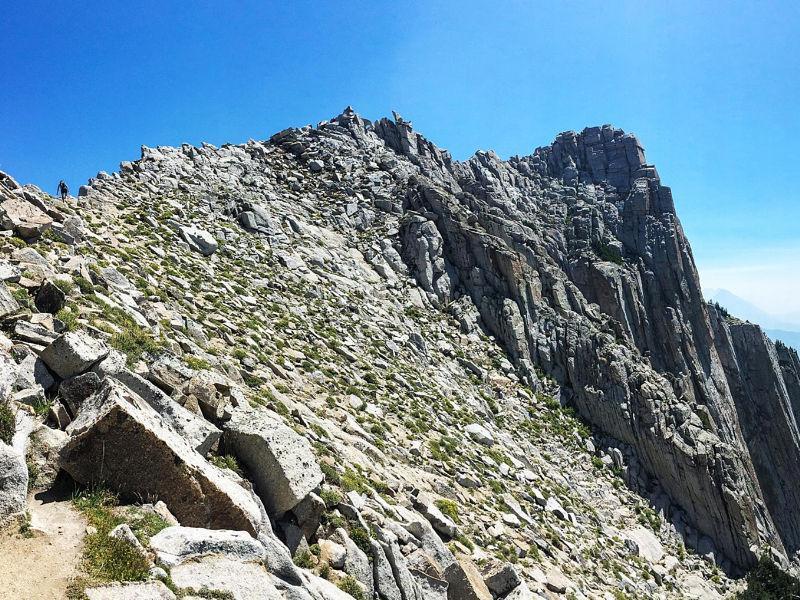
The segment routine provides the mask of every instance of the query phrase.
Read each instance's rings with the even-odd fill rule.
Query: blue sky
[[[22,182],[33,182],[52,192],[62,176],[73,190],[99,170],[113,171],[121,160],[139,158],[139,146],[261,139],[287,126],[314,123],[333,116],[350,103],[365,117],[376,118],[397,110],[436,143],[463,159],[478,149],[493,149],[503,156],[529,153],[564,130],[609,122],[637,134],[664,181],[673,188],[680,217],[691,240],[705,287],[726,288],[774,313],[800,312],[800,207],[798,187],[800,163],[794,156],[800,142],[800,2],[469,2],[245,2],[181,2],[141,0],[135,3],[79,2],[7,2],[0,17],[0,52],[3,80],[0,96],[0,167]]]

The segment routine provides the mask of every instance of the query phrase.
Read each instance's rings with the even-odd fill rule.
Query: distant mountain
[[[746,300],[725,289],[713,289],[704,291],[705,298],[709,301],[716,302],[726,309],[730,314],[744,320],[761,325],[765,330],[769,330],[776,334],[800,336],[800,322],[771,314]],[[790,343],[779,336],[778,339]]]

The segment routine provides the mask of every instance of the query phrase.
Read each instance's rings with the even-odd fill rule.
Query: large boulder
[[[255,489],[270,513],[281,514],[292,509],[323,481],[323,476],[309,442],[289,427],[277,416],[265,410],[241,410],[236,412],[227,424],[224,435],[224,442],[247,467],[250,471],[255,485]]]
[[[29,202],[21,198],[11,198],[0,203],[0,228],[12,230],[22,238],[36,238],[52,225],[53,219],[44,212]]]
[[[219,530],[212,530],[200,528],[173,526],[164,529],[150,539],[150,548],[154,551],[159,562],[167,566],[171,567],[196,558],[212,554],[224,554],[242,561],[264,562],[267,554],[266,550],[260,542],[249,534],[243,531]]]
[[[125,369],[112,376],[144,400],[162,417],[169,427],[179,434],[201,454],[205,456],[223,434],[220,430],[200,416],[186,409],[149,381]]]
[[[204,588],[210,592],[216,592],[218,597],[231,597],[235,600],[278,600],[286,597],[275,586],[274,579],[260,563],[240,561],[234,558],[223,555],[209,555],[196,560],[185,562],[171,569],[170,576],[174,584],[179,587],[200,590]]]
[[[241,530],[256,535],[263,525],[263,510],[254,496],[200,456],[189,443],[169,428],[146,402],[115,381],[107,379],[102,389],[84,402],[80,413],[67,429],[71,437],[60,453],[62,466],[77,482],[89,485],[102,483],[125,496],[133,498],[158,498],[164,501],[179,521],[187,526]]]
[[[344,529],[338,528],[334,533],[331,539],[345,547],[346,551],[345,563],[343,568],[344,572],[353,577],[365,587],[368,598],[372,598],[375,589],[373,568],[369,558],[349,536]]]
[[[159,581],[149,581],[147,582],[121,583],[115,583],[103,586],[85,589],[85,594],[88,600],[175,600],[176,596],[165,584]]]
[[[25,510],[28,481],[28,473],[24,456],[11,446],[0,441],[0,522],[10,516],[21,512]]]
[[[27,412],[18,411],[15,416],[15,432],[9,445],[0,440],[0,522],[12,515],[25,511],[29,476],[25,457],[29,434],[34,426],[34,421]],[[0,396],[0,402],[4,401]]]
[[[108,354],[109,350],[104,342],[91,336],[85,332],[67,332],[57,338],[41,352],[40,357],[47,365],[53,371],[63,379],[69,378],[87,371],[94,364],[102,359]]]
[[[412,500],[414,506],[431,524],[437,532],[446,537],[451,539],[456,537],[458,533],[458,526],[438,508],[431,497],[423,492],[419,492]]]
[[[199,252],[205,256],[210,256],[217,250],[218,246],[217,242],[211,233],[195,226],[180,226],[180,232],[181,236],[189,245],[193,249]]]
[[[494,600],[491,593],[474,563],[466,555],[457,555],[455,560],[445,571],[445,578],[448,583],[448,600]]]

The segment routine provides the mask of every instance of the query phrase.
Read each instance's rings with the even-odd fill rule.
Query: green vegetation
[[[152,354],[158,353],[162,348],[152,335],[144,329],[133,323],[129,325],[125,326],[123,330],[113,335],[109,341],[112,346],[121,352],[126,355],[129,366],[135,365],[145,353]]]
[[[195,370],[206,370],[210,368],[210,366],[208,362],[198,357],[190,356],[186,356],[185,361],[186,365]]]
[[[303,568],[309,569],[314,566],[314,561],[311,552],[308,550],[302,550],[296,554],[293,560],[296,566]]]
[[[359,472],[347,466],[344,473],[341,477],[341,486],[346,492],[355,491],[361,494],[367,493],[369,490],[369,480]]]
[[[243,471],[236,458],[232,455],[225,454],[227,455],[212,455],[209,457],[209,461],[216,466],[220,468],[225,468],[233,471],[241,477],[243,475]]]
[[[16,416],[14,411],[6,402],[0,402],[0,441],[10,445],[16,429]]]
[[[55,279],[52,283],[59,289],[67,296],[69,296],[75,288],[76,286],[71,280]]]
[[[61,321],[64,325],[67,331],[74,331],[78,326],[78,312],[71,307],[64,307],[55,314],[55,318]]]
[[[336,506],[341,502],[342,498],[342,494],[336,490],[332,489],[323,489],[320,493],[320,497],[325,504],[328,509],[332,508]]]
[[[370,544],[371,537],[370,533],[362,527],[352,527],[349,531],[349,535],[351,539],[368,557],[372,556],[371,542]]]
[[[338,582],[337,586],[344,592],[352,596],[356,600],[366,600],[365,595],[357,580],[348,574]]]
[[[596,255],[602,260],[615,263],[619,265],[623,265],[623,260],[618,249],[607,244],[601,243],[597,243],[593,245],[593,249]]]
[[[747,589],[735,596],[739,600],[779,600],[794,598],[800,598],[800,581],[784,572],[767,557],[763,555],[757,565],[746,577]]]
[[[84,540],[83,557],[85,571],[93,578],[99,581],[139,581],[147,579],[149,566],[146,558],[142,556],[126,541],[108,536],[110,531],[125,521],[113,510],[118,501],[114,494],[102,488],[96,488],[80,492],[72,500],[77,509],[84,513],[89,523],[97,531],[88,534]]]
[[[455,522],[459,522],[459,512],[457,503],[455,501],[448,499],[437,499],[434,503],[437,508],[445,515],[451,519]]]
[[[74,278],[74,282],[80,290],[82,294],[89,294],[94,293],[94,285],[87,279],[82,276],[77,276]]]

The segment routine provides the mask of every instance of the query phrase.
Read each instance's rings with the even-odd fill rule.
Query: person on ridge
[[[62,201],[65,201],[68,195],[69,191],[68,187],[64,180],[60,180],[57,190],[61,197]]]

